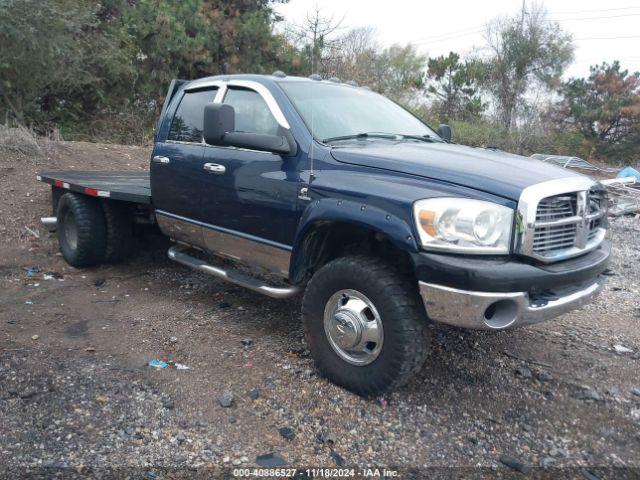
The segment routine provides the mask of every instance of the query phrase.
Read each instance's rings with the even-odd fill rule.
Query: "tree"
[[[414,46],[409,44],[404,46],[393,45],[381,51],[374,63],[375,78],[372,79],[372,88],[398,102],[409,106],[422,100],[417,98],[425,86],[426,56],[419,54]]]
[[[428,80],[427,93],[436,98],[433,107],[442,121],[459,120],[470,121],[478,119],[486,107],[479,92],[479,84],[482,66],[477,61],[468,61],[462,62],[458,54],[450,52],[448,56],[441,56],[429,59],[427,76]]]
[[[499,124],[508,131],[517,117],[520,105],[526,107],[527,94],[533,85],[539,88],[551,89],[559,85],[562,74],[573,58],[573,48],[571,36],[563,32],[557,23],[549,20],[543,7],[534,4],[530,10],[525,10],[524,6],[518,17],[497,19],[490,23],[486,29],[485,36],[490,54],[484,61],[487,74],[484,86],[493,97]]]
[[[564,84],[564,97],[563,112],[578,129],[589,138],[596,140],[599,154],[620,156],[625,159],[630,159],[640,151],[640,73],[629,74],[628,70],[623,70],[617,60],[610,64],[604,63],[590,68],[591,72],[588,78],[573,78]]]
[[[244,72],[269,73],[293,61],[295,56],[282,36],[273,34],[273,26],[277,19],[272,9],[273,0],[128,0],[0,0],[0,118],[8,117],[43,130],[51,126],[61,127],[63,132],[86,133],[91,138],[140,141],[150,133],[170,80],[174,78],[191,79],[214,74]]]
[[[352,29],[341,35],[326,49],[323,65],[323,74],[328,77],[337,77],[345,81],[351,80],[363,85],[371,85],[375,77],[375,63],[378,56],[379,47],[375,39],[375,30],[370,27],[361,27]]]
[[[292,44],[297,46],[300,50],[304,65],[303,68],[312,73],[321,73],[325,71],[327,66],[326,63],[332,61],[331,57],[327,57],[328,50],[332,48],[337,41],[336,34],[340,29],[343,19],[338,20],[333,16],[327,16],[323,14],[321,9],[317,3],[310,12],[307,13],[303,22],[299,25],[291,25],[288,30],[287,35]]]
[[[90,104],[95,92],[106,87],[115,78],[130,79],[132,72],[125,55],[120,49],[120,41],[107,30],[99,29],[100,7],[90,1],[54,0],[43,2],[36,0],[1,0],[0,6],[0,93],[2,100],[0,107],[5,116],[9,116],[21,123],[44,122],[63,118],[76,117],[86,111],[93,111]],[[64,98],[64,106],[60,103]]]
[[[365,85],[398,101],[406,103],[414,98],[416,93],[423,89],[426,57],[419,54],[413,45],[400,46],[396,44],[382,50],[375,39],[375,30],[370,27],[354,28],[340,34],[342,21],[330,16],[324,16],[317,5],[312,11],[307,14],[304,22],[289,29],[288,38],[300,50],[302,61],[300,67],[293,70],[300,75],[319,74],[325,78],[338,77],[344,81],[352,80],[360,84]]]

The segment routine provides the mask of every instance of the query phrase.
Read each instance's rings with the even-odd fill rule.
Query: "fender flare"
[[[307,206],[300,220],[293,245],[289,276],[290,279],[295,279],[306,237],[315,226],[323,222],[337,222],[348,223],[366,228],[382,234],[400,249],[411,252],[418,252],[419,248],[411,225],[401,218],[380,208],[356,201],[325,198],[324,199],[314,200]]]

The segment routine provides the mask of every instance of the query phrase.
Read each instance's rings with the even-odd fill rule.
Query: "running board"
[[[41,217],[40,221],[49,232],[55,232],[57,227],[57,218],[55,217]]]
[[[235,270],[227,270],[210,265],[205,261],[190,255],[185,251],[190,247],[182,245],[175,245],[168,250],[168,256],[170,259],[187,266],[246,288],[273,298],[289,298],[299,293],[300,288],[296,286],[284,287],[272,287],[257,279],[244,274]]]

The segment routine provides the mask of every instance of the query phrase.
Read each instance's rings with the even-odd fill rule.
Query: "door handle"
[[[202,166],[204,170],[210,173],[217,174],[224,174],[226,171],[226,167],[223,165],[212,163],[206,163]]]
[[[168,157],[162,156],[154,156],[152,160],[153,160],[154,163],[163,164],[165,165],[170,163],[170,159]]]

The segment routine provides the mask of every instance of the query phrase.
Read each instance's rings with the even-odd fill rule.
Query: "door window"
[[[237,88],[230,88],[227,92],[223,103],[233,106],[235,111],[235,130],[239,132],[266,134],[276,135],[278,131],[278,124],[272,114],[263,98],[255,91],[247,89]]]
[[[203,120],[205,104],[213,102],[217,89],[202,90],[190,92],[186,92],[180,102],[172,121],[167,140],[196,143],[203,143]]]

